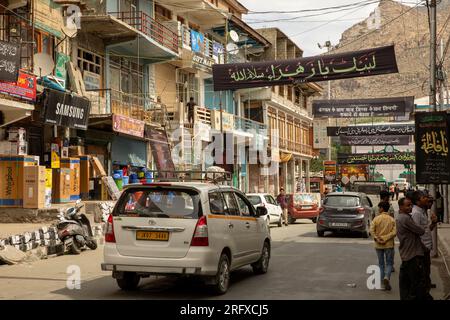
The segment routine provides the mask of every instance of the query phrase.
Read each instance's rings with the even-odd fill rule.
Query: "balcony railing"
[[[200,54],[211,59],[218,59],[219,63],[223,63],[223,55],[214,56],[214,46],[215,44],[223,47],[224,46],[220,43],[209,39],[204,36],[204,42],[200,46]],[[181,46],[186,49],[191,50],[193,46],[192,41],[191,32],[192,30],[184,25],[181,25],[180,34],[180,38]]]
[[[236,116],[234,118],[234,129],[237,130],[246,132],[251,133],[262,134],[266,135],[268,134],[267,129],[267,125],[249,119]]]
[[[286,151],[298,153],[304,155],[313,156],[313,150],[312,146],[305,144],[300,143],[294,140],[287,139],[279,137],[278,143],[278,147],[283,150],[287,150]],[[269,146],[272,146],[273,142],[272,143],[272,138],[277,138],[275,137],[270,137],[269,144]]]
[[[88,90],[88,94],[91,101],[91,114],[100,114],[111,113],[118,114],[143,121],[149,124],[157,124],[162,125],[166,124],[168,120],[167,115],[167,111],[164,105],[156,102],[152,98],[145,94],[139,95],[126,93],[112,89],[101,89],[97,90]]]
[[[115,17],[136,29],[140,31],[161,45],[167,48],[176,53],[178,53],[178,35],[174,32],[142,11],[138,11],[136,12],[109,12],[108,14]]]

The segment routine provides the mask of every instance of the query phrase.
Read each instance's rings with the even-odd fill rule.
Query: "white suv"
[[[152,275],[185,275],[202,276],[207,284],[211,285],[216,293],[222,294],[228,291],[230,272],[236,269],[250,264],[256,274],[262,274],[267,272],[270,258],[271,240],[268,227],[262,216],[267,214],[267,209],[262,207],[256,210],[243,193],[235,188],[207,183],[191,182],[165,182],[145,185],[130,185],[123,192],[108,220],[105,238],[104,259],[102,270],[111,271],[120,288],[127,290],[136,289],[141,277]]]
[[[264,217],[269,225],[272,224],[277,224],[278,228],[282,226],[282,210],[280,206],[276,201],[270,194],[258,193],[247,193],[247,197],[249,200],[256,208],[261,206],[266,208],[268,210],[268,214]]]

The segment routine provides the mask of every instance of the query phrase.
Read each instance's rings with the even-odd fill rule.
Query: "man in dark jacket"
[[[401,198],[398,202],[399,208],[399,212],[396,223],[397,232],[397,236],[400,242],[399,250],[402,261],[399,278],[400,296],[400,300],[426,300],[427,294],[424,267],[424,247],[421,240],[421,236],[426,232],[423,228],[415,223],[411,215],[412,207],[412,201],[406,198]]]
[[[286,199],[286,195],[284,189],[285,188],[280,188],[280,193],[277,197],[277,201],[281,207],[283,212],[283,217],[285,226],[288,226],[288,209]]]

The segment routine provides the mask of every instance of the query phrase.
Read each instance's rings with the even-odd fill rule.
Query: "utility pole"
[[[437,27],[436,14],[436,0],[431,0],[429,4],[430,20],[430,97],[429,95],[430,104],[432,107],[433,112],[437,112],[437,103],[436,99],[437,87],[437,81],[436,77],[437,73],[436,62],[436,31]],[[437,244],[437,227],[435,227],[432,233],[433,245],[433,249],[431,253],[430,253],[432,257],[436,257],[438,255]],[[429,189],[431,197],[436,198],[436,193],[437,185],[431,184]],[[432,212],[435,212],[436,206],[433,202]]]

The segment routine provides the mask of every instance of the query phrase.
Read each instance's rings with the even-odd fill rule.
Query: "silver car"
[[[136,289],[141,278],[151,275],[183,275],[200,276],[219,294],[225,293],[229,285],[230,271],[250,264],[256,274],[267,273],[270,258],[271,242],[269,229],[262,216],[267,214],[267,209],[262,207],[256,210],[243,193],[235,188],[215,185],[211,183],[187,182],[164,183],[143,185],[130,185],[122,194],[108,220],[102,269],[111,271],[120,288],[128,290]]]

